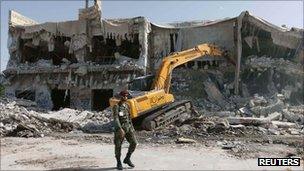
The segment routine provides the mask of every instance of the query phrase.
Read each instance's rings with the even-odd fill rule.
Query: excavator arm
[[[201,44],[191,49],[176,53],[169,56],[164,59],[160,68],[155,78],[156,78],[151,88],[155,90],[159,90],[163,89],[166,93],[169,93],[171,79],[171,75],[174,68],[181,65],[198,58],[204,56],[209,55],[207,56],[212,56],[216,57],[225,56],[225,52],[216,46],[211,44]]]
[[[137,96],[131,97],[133,98],[126,100],[130,108],[130,114],[133,121],[140,124],[142,129],[151,130],[162,127],[171,123],[175,121],[183,116],[187,113],[191,113],[192,109],[192,105],[190,101],[181,101],[175,102],[174,95],[169,93],[171,79],[171,75],[174,68],[181,65],[198,58],[207,55],[217,57],[221,56],[225,57],[226,53],[218,48],[217,46],[210,44],[201,44],[194,48],[173,54],[165,58],[164,59],[160,68],[156,76],[152,86],[152,90],[144,92],[144,94]],[[110,105],[113,106],[119,102],[119,99],[113,97],[110,100]]]

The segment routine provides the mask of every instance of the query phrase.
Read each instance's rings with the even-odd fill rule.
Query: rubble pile
[[[197,132],[199,136],[202,133],[213,133],[218,134],[224,131],[225,133],[233,131],[239,135],[243,135],[242,130],[247,129],[252,129],[256,132],[253,134],[276,135],[304,135],[304,118],[303,109],[304,105],[294,106],[289,106],[283,102],[283,100],[279,98],[283,96],[279,94],[273,99],[266,99],[265,97],[255,94],[248,102],[244,107],[230,111],[217,111],[213,112],[204,110],[198,111],[201,115],[199,117],[195,117],[183,123],[186,124],[190,123],[190,127],[186,132],[191,129],[190,134]],[[185,125],[183,125],[181,130],[184,130]]]
[[[42,137],[46,134],[53,132],[69,132],[76,129],[83,130],[81,131],[90,133],[97,132],[112,132],[112,124],[109,118],[111,118],[111,112],[109,108],[101,112],[82,111],[65,108],[58,111],[48,111],[38,108],[35,102],[30,101],[22,99],[17,99],[13,100],[9,99],[0,99],[0,112],[1,110],[0,119],[0,135],[3,136],[35,137]]]
[[[198,117],[193,118],[183,123],[185,124],[178,129],[184,133],[190,133],[188,134],[196,133],[199,135],[202,133],[215,134],[226,133],[230,133],[240,135],[245,134],[241,132],[247,129],[248,130],[255,130],[253,134],[276,135],[304,135],[304,117],[303,113],[294,113],[294,108],[286,108],[278,112],[269,113],[267,116],[263,115],[258,116],[253,113],[252,117],[242,115],[242,113],[239,113],[234,116],[224,117],[212,116],[208,116],[202,115]],[[303,111],[303,106],[298,106],[298,108],[302,108]],[[233,131],[234,133],[230,132]]]
[[[232,96],[233,86],[231,86],[231,82],[233,82],[233,79],[223,74],[224,73],[219,71],[213,70],[192,70],[180,68],[173,71],[172,78],[172,91],[175,96],[177,100],[187,99],[191,100],[194,105],[200,110],[213,111],[230,111],[235,108],[235,104],[228,98]]]
[[[304,136],[304,108],[302,92],[303,72],[301,65],[284,59],[269,58],[265,56],[259,57],[251,56],[247,58],[245,70],[241,73],[242,80],[240,88],[240,95],[234,95],[234,70],[216,68],[195,70],[180,68],[176,69],[173,73],[172,82],[172,91],[177,101],[186,99],[191,100],[197,113],[181,124],[173,124],[165,129],[149,132],[139,131],[147,141],[162,143],[168,141],[174,143],[196,143],[198,138],[222,135],[231,137],[244,136],[276,135],[291,136]],[[39,109],[34,102],[25,100],[17,100],[1,99],[0,104],[1,113],[0,116],[0,135],[4,136],[39,137],[52,132],[68,132],[77,129],[87,133],[112,132],[111,112],[110,107],[101,112],[96,112],[84,110],[83,111],[66,108],[56,111],[50,111]],[[71,64],[69,62],[68,66],[75,69],[75,73],[82,76],[87,74],[89,65]],[[33,67],[37,67],[48,68],[50,61],[46,60],[40,60]],[[119,62],[127,65],[133,66],[133,62],[125,60]],[[227,143],[221,143],[226,149]],[[95,69],[92,65],[89,69]],[[63,65],[57,67],[63,67]]]
[[[164,129],[157,130],[149,132],[143,131],[138,132],[139,136],[142,141],[150,143],[165,144],[169,143],[174,144],[189,144],[202,142],[204,144],[208,144],[207,140],[216,140],[223,149],[233,150],[233,152],[238,153],[242,151],[241,149],[246,148],[244,142],[240,143],[239,141],[243,141],[247,138],[249,142],[269,143],[273,143],[273,142],[277,136],[289,137],[299,137],[300,140],[304,135],[304,124],[297,122],[288,122],[282,113],[275,112],[265,117],[242,117],[244,116],[226,117],[222,118],[217,116],[210,116],[202,115],[191,118],[182,123],[182,125],[177,126],[173,124]],[[303,141],[298,144],[293,144],[294,146],[299,147],[304,146]],[[279,141],[285,141],[284,138],[278,141],[278,143],[283,143]],[[286,109],[286,111],[292,111],[292,109]],[[301,115],[302,118],[304,115]]]
[[[247,104],[251,97],[253,97],[256,93],[262,96],[271,103],[271,99],[278,94],[282,95],[287,106],[288,105],[304,105],[303,92],[304,73],[302,64],[281,58],[273,58],[265,56],[260,57],[256,56],[250,56],[244,59],[244,65],[242,68],[239,92],[240,92],[238,96],[234,96],[234,68],[224,67],[217,67],[205,69],[192,70],[181,68],[174,70],[172,78],[172,91],[175,95],[177,99],[190,99],[199,110],[213,111],[230,111],[237,110]]]
[[[233,94],[234,84],[234,75],[229,73],[229,69],[224,70],[220,68],[216,68],[207,70],[196,70],[176,69],[172,79],[172,89],[177,99],[190,99],[193,103],[200,116],[196,116],[185,122],[183,126],[174,128],[175,134],[168,134],[172,136],[185,136],[185,134],[189,136],[204,136],[225,134],[230,135],[287,135],[285,136],[295,135],[304,136],[303,93],[303,77],[304,79],[303,65],[281,58],[272,58],[264,56],[260,57],[254,56],[248,56],[245,62],[244,69],[241,73],[242,83],[240,89],[240,95],[237,96]]]
[[[286,60],[282,58],[273,58],[265,56],[260,57],[254,56],[249,56],[247,61],[246,62],[246,66],[250,67],[248,68],[256,69],[262,71],[268,68],[274,68],[279,71],[284,72],[288,74],[295,74],[299,75],[304,74],[303,67],[304,66],[299,63],[295,63],[288,60]]]

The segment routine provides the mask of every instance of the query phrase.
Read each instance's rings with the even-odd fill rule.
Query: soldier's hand
[[[125,137],[125,131],[122,129],[119,130],[120,136],[121,139]]]

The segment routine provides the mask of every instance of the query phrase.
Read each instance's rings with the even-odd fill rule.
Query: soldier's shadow
[[[117,170],[116,167],[99,168],[88,168],[76,167],[74,168],[62,168],[47,170],[50,171],[112,171]],[[133,168],[130,167],[125,167],[122,169],[126,170],[126,169],[128,170]]]

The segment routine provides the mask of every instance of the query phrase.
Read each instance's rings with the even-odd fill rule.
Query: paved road
[[[74,140],[63,140],[50,137],[46,137],[42,138],[27,138],[1,138],[1,170],[7,170],[11,169],[15,170],[22,169],[59,169],[70,170],[76,168],[86,168],[90,170],[115,170],[115,161],[113,151],[113,145],[90,142],[82,142]],[[242,160],[231,157],[226,152],[219,148],[209,147],[181,146],[170,145],[154,146],[144,144],[140,144],[134,155],[133,160],[136,165],[135,170],[193,170],[280,170],[284,170],[289,169],[286,167],[281,167],[277,168],[271,167],[257,167],[257,159],[252,159]],[[302,162],[302,167],[288,168],[293,170],[304,170],[303,161]],[[125,154],[127,150],[127,144],[123,144],[123,153]],[[126,169],[131,170],[131,169],[125,166]]]

